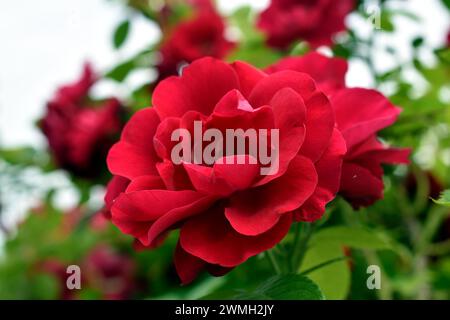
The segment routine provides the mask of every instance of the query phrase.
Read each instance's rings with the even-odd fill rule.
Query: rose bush
[[[405,164],[409,162],[410,149],[393,148],[379,141],[377,137],[377,132],[395,122],[401,110],[400,108],[396,107],[380,93],[375,90],[358,88],[345,88],[345,77],[347,70],[347,61],[340,58],[329,58],[318,53],[311,53],[301,57],[291,57],[283,59],[265,71],[272,73],[287,70],[292,70],[309,74],[317,83],[319,88],[327,94],[335,112],[337,128],[341,131],[346,142],[348,151],[344,159],[340,189],[340,193],[356,208],[370,205],[383,197],[383,173],[382,164]]]
[[[86,64],[81,78],[72,84],[66,85],[58,89],[54,97],[47,105],[47,111],[40,123],[41,129],[47,139],[49,147],[57,165],[77,175],[88,177],[94,177],[98,175],[103,164],[108,150],[120,132],[122,125],[121,115],[122,109],[120,102],[115,98],[110,98],[103,101],[93,101],[89,96],[89,91],[96,79],[91,66]]]
[[[313,47],[332,44],[332,36],[337,33],[345,30],[344,18],[354,9],[355,4],[353,0],[343,0],[339,1],[327,0],[272,0],[269,7],[261,13],[257,25],[267,36],[267,41],[268,45],[281,49],[285,49],[295,41],[301,40],[305,40]]]

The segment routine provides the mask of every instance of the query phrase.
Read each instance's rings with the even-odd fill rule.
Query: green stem
[[[326,261],[308,269],[302,272],[301,271],[301,275],[306,275],[314,271],[322,268],[331,264],[341,261],[349,259],[349,257],[343,256],[341,257],[339,257],[332,259]]]
[[[313,223],[298,223],[296,231],[299,235],[297,237],[296,241],[294,242],[292,255],[291,266],[293,273],[297,273],[300,268],[302,262],[305,255],[308,244],[313,231]],[[300,231],[303,225],[303,232]]]
[[[276,259],[272,250],[268,250],[267,252],[266,250],[266,255],[270,263],[276,274],[281,274],[282,272],[281,268]]]

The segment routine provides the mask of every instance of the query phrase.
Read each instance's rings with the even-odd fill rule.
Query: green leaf
[[[130,20],[126,20],[119,24],[114,33],[113,40],[114,47],[115,49],[119,49],[125,42],[129,33],[130,27]]]
[[[136,64],[134,60],[130,60],[120,64],[113,69],[107,73],[105,75],[106,78],[109,78],[118,82],[122,82],[128,75],[136,66]]]
[[[152,64],[151,58],[153,53],[153,48],[149,48],[139,53],[133,57],[123,62],[116,66],[111,70],[105,73],[104,77],[111,79],[118,82],[122,82],[132,71],[138,68],[149,68]]]
[[[442,192],[439,199],[437,200],[435,200],[433,199],[434,202],[440,205],[446,206],[450,206],[450,189],[449,189]]]
[[[377,232],[376,231],[360,227],[337,226],[335,227],[325,228],[316,233],[311,240],[311,245],[326,243],[333,243],[359,249],[374,249],[376,250],[391,249],[391,245],[386,237]]]
[[[381,23],[381,29],[386,32],[393,32],[395,28],[393,23],[392,20],[392,13],[388,11],[383,11],[385,12],[382,12],[380,21]]]
[[[340,300],[344,299],[349,295],[351,276],[347,260],[342,260],[326,265],[321,268],[308,273],[308,277],[316,283],[321,289],[326,299],[335,300]],[[304,272],[319,265],[335,259],[344,258],[344,252],[342,246],[337,243],[333,243],[325,242],[310,248],[305,255],[300,272]]]
[[[324,300],[324,296],[318,285],[306,276],[289,274],[291,275],[280,275],[270,278],[263,283],[254,291],[250,293],[242,293],[235,298],[240,299],[263,300]]]
[[[412,44],[414,48],[417,48],[423,45],[424,41],[424,38],[422,37],[417,37],[413,39]]]
[[[27,166],[36,166],[46,170],[49,166],[49,158],[47,154],[43,151],[37,150],[31,147],[17,147],[19,148],[5,149],[0,149],[0,159],[12,165]]]

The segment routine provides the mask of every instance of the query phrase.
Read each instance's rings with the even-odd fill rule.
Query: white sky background
[[[112,33],[116,25],[124,19],[126,13],[120,4],[104,0],[14,0],[0,0],[0,145],[10,147],[26,145],[45,148],[45,141],[34,125],[35,121],[40,118],[44,111],[46,101],[50,98],[58,86],[75,79],[79,76],[83,62],[89,59],[98,70],[106,70],[149,44],[158,40],[159,33],[156,27],[143,18],[135,17],[130,37],[123,48],[118,52],[114,51],[111,44]],[[442,45],[449,26],[449,17],[439,0],[408,0],[395,2],[395,6],[408,8],[422,19],[422,25],[417,25],[404,18],[396,20],[397,34],[380,37],[380,48],[390,45],[400,50],[400,58],[404,61],[408,61],[411,54],[409,50],[411,39],[420,34],[424,36],[431,47],[438,47]],[[371,86],[371,79],[363,64],[351,60],[348,81],[349,85]],[[241,5],[249,4],[256,8],[261,9],[267,6],[270,0],[218,0],[219,8],[224,12],[230,12]],[[125,88],[116,86],[111,83],[103,83],[95,88],[98,95],[113,93],[120,96]],[[347,22],[352,26],[357,26],[362,35],[370,31],[365,22],[351,15]],[[383,54],[376,52],[376,66],[381,69],[388,69],[391,63]],[[143,82],[150,75],[141,73],[133,75],[128,81],[133,84]],[[18,206],[13,216],[24,210]]]

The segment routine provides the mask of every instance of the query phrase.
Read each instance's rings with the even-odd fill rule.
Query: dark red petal
[[[156,87],[153,96],[153,103],[154,107],[162,119],[169,117],[180,117],[190,110],[198,111],[206,115],[210,114],[219,100],[228,92],[239,87],[237,76],[232,67],[222,61],[207,57],[197,60],[183,69],[183,73],[181,77],[171,77],[164,80]]]
[[[190,219],[182,226],[180,233],[180,243],[184,250],[195,256],[212,264],[216,264],[225,267],[233,267],[242,263],[252,256],[260,253],[271,248],[283,239],[289,230],[292,220],[291,214],[284,215],[274,227],[265,233],[252,237],[239,234],[232,228],[224,217],[222,208],[216,207],[215,209]]]
[[[343,89],[339,91],[331,97],[332,104],[336,115],[336,122],[346,141],[349,150],[369,137],[376,132],[394,123],[396,120],[401,110],[393,105],[380,93],[374,90],[358,88],[353,88],[349,89]]]
[[[143,175],[157,175],[155,164],[159,161],[153,146],[153,138],[157,129],[158,125],[160,121],[158,116],[153,109],[147,108],[137,112],[129,121],[125,127],[121,136],[121,140],[110,149],[107,159],[109,169],[113,174],[122,176],[131,179]]]
[[[288,169],[284,175],[263,186],[238,193],[230,198],[230,202],[225,209],[225,215],[228,220],[234,229],[241,234],[251,236],[262,234],[274,226],[283,214],[287,213],[300,208],[303,204],[312,194],[316,188],[318,179],[314,164],[307,158],[300,156],[296,156],[290,163]]]
[[[409,157],[412,150],[405,148],[393,148],[383,144],[378,139],[374,133],[370,138],[358,145],[353,148],[348,153],[346,157],[346,161],[351,161],[355,159],[366,159],[374,161],[378,163],[399,164],[403,163],[405,164],[409,163]]]
[[[190,208],[191,205],[203,197],[202,195],[194,191],[145,190],[128,193],[124,193],[119,196],[114,203],[111,209],[112,215],[112,222],[124,233],[133,235],[141,241],[145,245],[149,245],[150,242],[146,236],[146,232],[154,221],[167,214],[174,209],[181,210]]]
[[[153,223],[148,233],[148,240],[150,245],[152,246],[157,243],[162,235],[170,229],[176,227],[180,223],[187,219],[202,213],[210,207],[218,198],[211,196],[202,196],[190,203],[183,206],[176,207],[166,214],[162,216],[157,220]]]
[[[367,169],[352,163],[344,163],[342,167],[342,173],[340,190],[339,192],[351,203],[354,208],[358,208],[362,206],[367,206],[372,204],[377,200],[383,198],[383,183],[382,178],[374,175]]]
[[[318,182],[317,187],[313,194],[294,215],[295,220],[312,222],[320,218],[324,213],[326,204],[335,198],[340,186],[341,171],[343,158],[346,152],[346,146],[345,141],[339,131],[335,129],[329,146],[315,166],[318,176]]]
[[[187,284],[193,281],[197,276],[205,267],[207,263],[204,261],[186,252],[181,246],[178,241],[175,251],[174,256],[174,263],[177,273],[181,280],[182,284]]]

